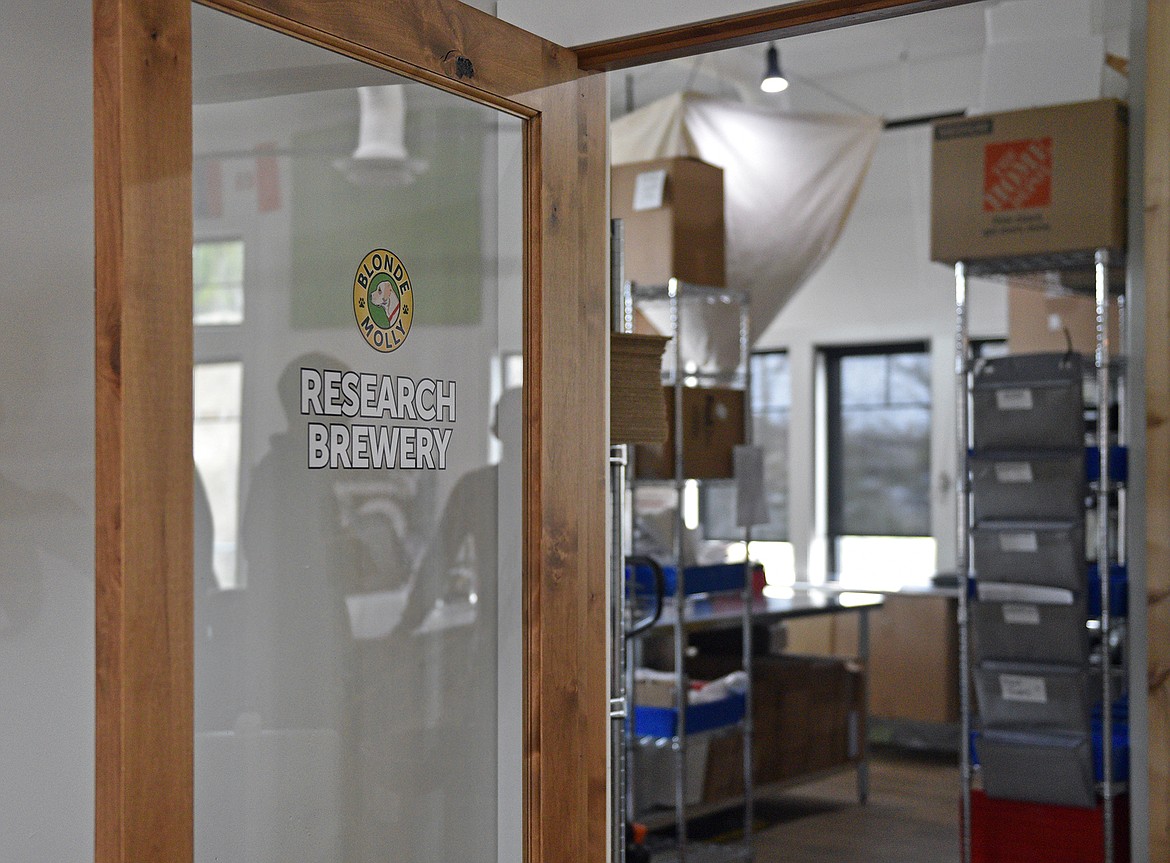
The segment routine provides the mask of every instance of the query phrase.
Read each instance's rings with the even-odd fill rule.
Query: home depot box
[[[723,287],[726,283],[723,170],[695,158],[677,157],[614,166],[611,171],[611,209],[613,217],[623,219],[625,228],[625,275],[631,282],[647,285],[662,285],[672,278],[699,285]]]
[[[683,473],[686,478],[701,479],[731,478],[733,474],[733,451],[735,446],[745,442],[744,391],[725,388],[700,388],[686,387],[682,389]],[[675,477],[674,449],[675,431],[675,391],[672,386],[662,389],[667,415],[667,438],[664,445],[640,445],[635,450],[634,475],[639,478],[661,479]]]
[[[1126,173],[1126,112],[1123,104],[1114,100],[1101,100],[937,122],[933,128],[931,232],[931,259],[947,263],[1086,252],[1100,248],[1123,249],[1125,244]]]

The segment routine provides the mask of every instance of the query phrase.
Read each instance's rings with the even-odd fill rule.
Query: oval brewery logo
[[[382,248],[367,253],[358,268],[354,282],[353,296],[355,317],[359,329],[367,343],[380,352],[393,352],[404,343],[410,330],[413,313],[413,294],[409,275],[401,261],[392,253]]]

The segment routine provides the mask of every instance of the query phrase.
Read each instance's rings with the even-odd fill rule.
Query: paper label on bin
[[[1046,704],[1048,700],[1046,689],[1046,683],[1043,677],[1005,674],[999,675],[1002,698],[1004,701],[1039,704]]]
[[[1035,531],[1024,531],[1022,532],[999,533],[999,544],[1001,552],[1008,553],[1036,553],[1038,549],[1038,537]]]
[[[1033,604],[1011,603],[1004,603],[1003,608],[1003,618],[1005,624],[1014,625],[1039,625],[1041,621],[1040,617],[1039,606]]]
[[[1032,483],[1034,478],[1031,464],[1027,462],[997,462],[994,466],[995,475],[998,482],[1002,484],[1021,484]]]
[[[1034,405],[1031,389],[1025,388],[1012,388],[996,390],[996,398],[997,406],[1000,411],[1013,411],[1032,410]]]
[[[639,173],[635,181],[634,198],[632,208],[635,212],[657,209],[663,206],[664,200],[664,192],[667,173],[665,169]]]

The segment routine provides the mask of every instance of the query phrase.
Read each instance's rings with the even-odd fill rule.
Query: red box
[[[976,790],[971,794],[972,846],[972,863],[1038,863],[1044,861],[1067,863],[1100,863],[1104,860],[1103,806],[1091,809],[988,798],[984,792]],[[1114,798],[1114,842],[1116,863],[1129,863],[1130,857],[1128,797],[1122,795]]]

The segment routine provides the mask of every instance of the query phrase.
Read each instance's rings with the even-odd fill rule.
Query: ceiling
[[[1103,38],[1106,52],[1128,57],[1129,0],[1026,0],[985,0],[965,5],[786,39],[777,43],[784,72],[793,84],[786,93],[767,96],[757,88],[764,69],[764,45],[748,46],[611,74],[611,106],[614,117],[680,90],[691,90],[789,110],[820,112],[869,113],[895,119],[979,108],[971,86],[978,83],[989,41],[1021,38],[1055,39],[1093,34]],[[1106,95],[1122,95],[1125,82],[1117,73],[1106,71]],[[1027,24],[1036,32],[1003,32],[1008,27],[1022,28],[1020,16],[1004,17],[1023,8],[1028,14]],[[1037,62],[1036,75],[1059,74]],[[1082,15],[1068,15],[1074,5]]]

